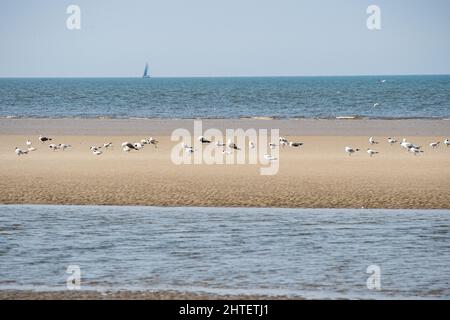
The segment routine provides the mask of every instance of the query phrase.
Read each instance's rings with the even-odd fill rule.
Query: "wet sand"
[[[287,148],[280,151],[279,172],[272,176],[260,176],[261,165],[176,165],[171,161],[170,154],[175,144],[166,133],[176,126],[192,128],[192,121],[158,120],[159,125],[147,126],[150,120],[144,120],[143,124],[130,125],[130,120],[79,120],[1,119],[0,124],[0,204],[71,204],[104,205],[203,206],[262,207],[369,208],[450,208],[450,149],[442,145],[434,151],[428,145],[431,141],[443,140],[450,131],[450,122],[423,120],[382,120],[308,120],[309,127],[295,127],[299,120],[276,122],[282,120],[257,120],[257,127],[279,127],[280,134],[305,144],[300,148]],[[158,149],[148,146],[138,152],[124,153],[119,145],[124,141],[136,141],[152,135],[161,141]],[[386,142],[387,136],[395,135],[399,140],[404,136],[413,142],[423,146],[424,154],[415,156],[400,148],[398,144],[391,146]],[[67,143],[73,146],[71,150],[51,152],[47,145],[36,141],[39,133],[51,135],[56,143]],[[115,147],[98,157],[91,154],[88,147],[101,144],[111,140]],[[38,150],[18,158],[14,153],[14,146],[24,147],[28,138]],[[364,151],[369,148],[368,137],[378,132],[385,132],[375,138],[381,142],[372,148],[381,153],[371,158]],[[238,121],[222,120],[224,126],[248,128],[247,120]],[[350,158],[344,151],[345,146],[359,147],[363,150]],[[323,134],[317,135],[318,128],[323,128]],[[122,132],[134,133],[122,136]],[[212,126],[204,123],[204,128]],[[75,130],[78,134],[71,134]]]
[[[189,293],[172,291],[158,291],[154,292],[148,291],[109,291],[105,292],[91,291],[52,291],[42,292],[22,290],[2,290],[0,293],[0,300],[270,300],[300,300],[301,298],[282,296],[241,295],[222,295]]]

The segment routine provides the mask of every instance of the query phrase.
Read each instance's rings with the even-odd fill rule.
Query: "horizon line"
[[[316,75],[196,75],[174,76],[152,76],[148,79],[181,78],[297,78],[320,77],[385,77],[408,76],[450,76],[450,73],[412,73],[408,74],[356,74]],[[102,79],[142,79],[142,76],[0,76],[0,79]]]

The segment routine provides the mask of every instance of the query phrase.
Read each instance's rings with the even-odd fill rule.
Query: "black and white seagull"
[[[445,139],[444,143],[448,148],[450,146],[450,142],[449,139]]]
[[[16,147],[15,150],[16,155],[19,156],[23,155],[28,154],[28,151],[26,150],[21,150],[20,148]]]
[[[345,152],[348,153],[349,157],[350,156],[354,153],[359,151],[361,150],[357,148],[355,149],[351,147],[347,147],[349,146],[345,147]]]
[[[40,135],[38,139],[40,139],[38,140],[42,142],[41,143],[47,142],[48,141],[52,141],[52,138],[47,137]]]
[[[211,141],[207,139],[202,136],[201,136],[197,139],[203,144],[207,144],[211,143]]]
[[[295,147],[297,148],[302,146],[304,144],[300,142],[290,142],[289,145],[291,147]]]
[[[373,155],[380,153],[376,151],[371,149],[367,149],[367,152],[371,158]]]
[[[429,144],[430,147],[434,149],[435,148],[436,148],[440,145],[440,141],[436,142],[433,142]]]
[[[377,144],[380,142],[374,141],[376,140],[372,137],[369,138],[369,142],[372,146],[373,144]]]
[[[397,140],[394,138],[389,137],[388,139],[388,143],[391,145],[395,144],[396,142],[397,144]]]

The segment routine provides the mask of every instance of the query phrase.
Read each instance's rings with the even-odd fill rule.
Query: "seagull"
[[[446,139],[444,142],[444,143],[448,148],[450,146],[450,142],[449,139]]]
[[[125,145],[122,147],[124,152],[128,152],[132,149],[126,145]]]
[[[220,141],[216,141],[215,145],[218,147],[225,147],[226,145],[226,144]]]
[[[212,143],[210,142],[212,141],[208,140],[202,136],[201,136],[197,139],[202,143],[207,144]]]
[[[249,147],[250,149],[254,149],[256,146],[254,142],[250,141],[249,143]]]
[[[148,140],[149,143],[154,145],[155,147],[156,148],[157,148],[157,144],[160,142],[158,141],[152,137],[151,136]]]
[[[138,150],[135,146],[134,144],[128,142],[124,142],[123,144],[122,142],[122,148],[126,147],[125,146],[129,148],[130,149],[134,150]]]
[[[233,143],[231,139],[230,138],[228,141],[228,147],[232,149],[239,150],[241,149],[234,143]]]
[[[392,145],[398,142],[397,141],[395,138],[390,138],[389,136],[388,141],[388,142],[391,146]]]
[[[137,142],[133,144],[135,149],[138,150],[142,149],[144,147],[141,143]]]
[[[47,141],[51,141],[52,139],[53,138],[49,138],[44,136],[39,136],[39,138],[38,138],[41,142],[42,143],[46,142]]]
[[[194,152],[194,148],[191,146],[186,145],[188,144],[182,143],[182,146],[185,152],[192,153]]]
[[[275,161],[279,159],[275,157],[268,154],[265,154],[264,157],[265,159],[271,161]]]
[[[30,152],[38,150],[34,147],[30,146],[29,148],[28,146],[28,151]]]
[[[27,140],[26,143],[27,147],[30,147],[32,144],[30,140]]]
[[[270,143],[269,145],[270,149],[274,150],[275,148],[276,150],[277,145],[274,143]]]
[[[92,151],[93,155],[94,155],[98,156],[102,154],[102,151],[98,150],[94,150]]]
[[[53,150],[51,151],[55,151],[59,148],[58,145],[54,144],[50,144],[49,147],[51,149]]]
[[[222,151],[222,154],[231,155],[232,153],[232,151],[230,150],[226,150],[225,147]]]
[[[90,149],[92,151],[94,151],[102,148],[103,147],[91,146]]]
[[[284,137],[280,137],[279,139],[280,143],[284,143],[288,144],[289,143],[287,139]]]
[[[141,142],[141,144],[146,145],[144,144],[149,144],[149,140],[147,139],[142,139]]]
[[[371,158],[373,155],[380,153],[376,151],[371,149],[367,149],[367,152]]]
[[[58,147],[58,149],[63,149],[61,150],[66,151],[64,150],[73,146],[66,144],[59,144]]]
[[[16,155],[19,156],[26,154],[28,154],[28,151],[24,150],[26,151],[19,149],[21,148],[16,147],[15,150]]]
[[[406,138],[403,138],[403,139],[400,145],[402,146],[400,147],[402,147],[409,150],[410,148],[415,147],[414,145],[406,140]],[[418,150],[420,148],[419,146]]]
[[[374,102],[373,107],[376,107],[380,105],[380,103],[375,103]]]
[[[346,151],[349,155],[350,156],[354,153],[359,151],[361,150],[357,148],[355,149],[352,148],[347,146],[346,148],[345,146],[345,153]]]
[[[112,142],[107,142],[109,143],[104,143],[103,146],[104,148],[108,148],[112,147]]]
[[[289,145],[291,147],[299,147],[303,145],[303,143],[297,142],[290,142]]]
[[[418,153],[422,153],[425,152],[415,147],[411,147],[410,149],[409,147],[409,152],[414,153],[412,154],[417,155]]]
[[[430,147],[433,148],[437,148],[439,146],[440,142],[439,140],[438,142],[434,142],[429,144]]]
[[[371,137],[369,138],[369,142],[372,146],[373,144],[377,144],[380,142],[375,141],[373,137]]]

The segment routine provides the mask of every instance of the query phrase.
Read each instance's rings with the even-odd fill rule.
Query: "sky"
[[[444,0],[244,0],[0,0],[0,77],[141,77],[146,61],[150,66],[151,75],[157,77],[225,76],[288,76],[355,75],[428,74],[450,74],[450,1]],[[67,7],[73,4],[81,8],[81,30],[70,30],[66,27]],[[366,25],[368,16],[366,12],[368,5],[378,5],[381,10],[381,30],[369,30]]]

